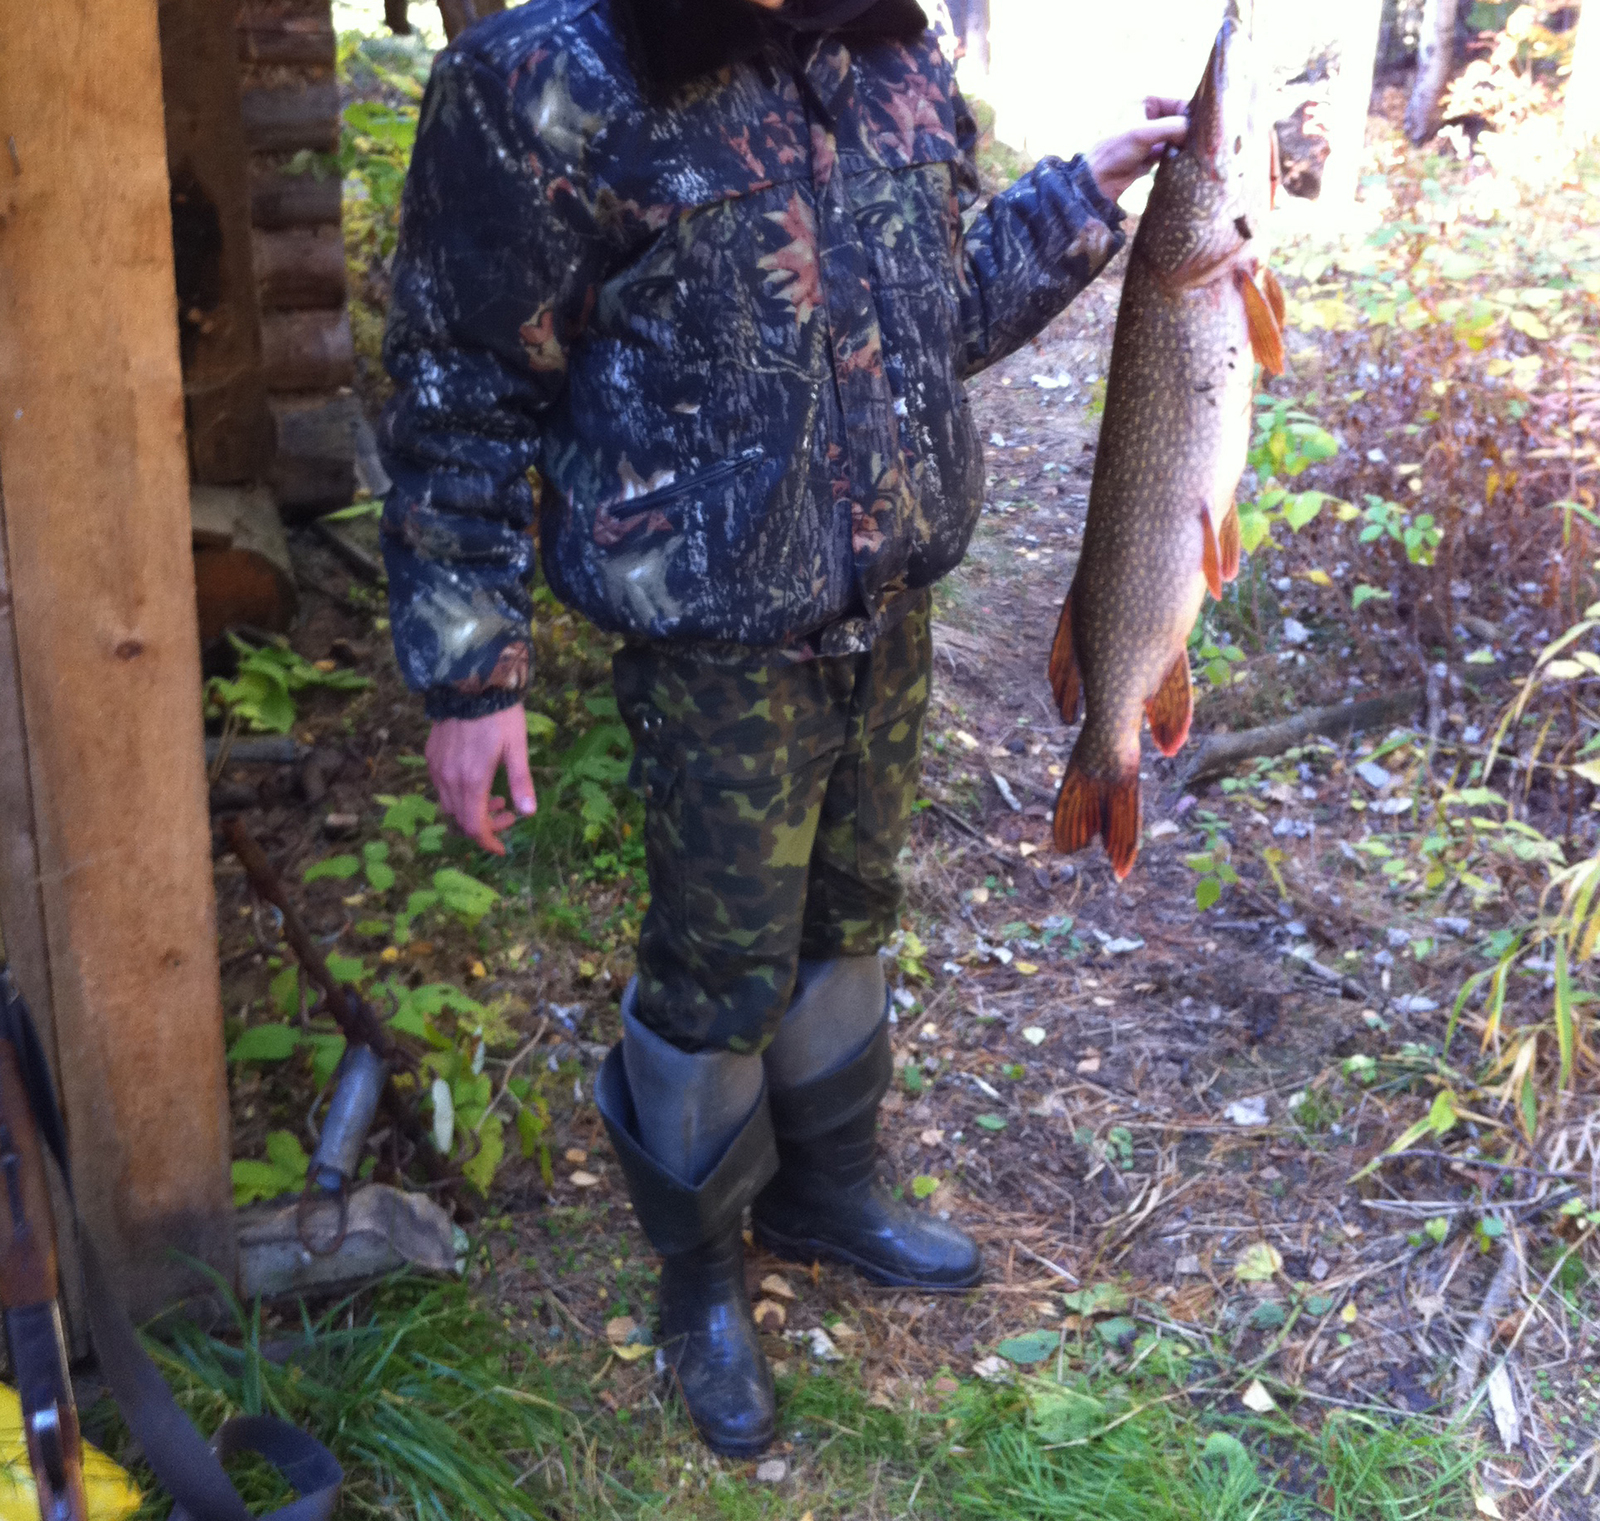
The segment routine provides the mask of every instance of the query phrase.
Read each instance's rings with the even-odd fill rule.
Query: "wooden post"
[[[199,740],[199,669],[156,0],[38,0],[15,17],[0,51],[0,475],[31,795],[32,820],[38,906],[48,957],[48,987],[32,967],[26,993],[50,1012],[80,1204],[134,1312],[153,1312],[195,1282],[173,1249],[235,1274],[228,1125],[203,756]],[[9,898],[28,889],[15,879],[17,852],[4,853]]]

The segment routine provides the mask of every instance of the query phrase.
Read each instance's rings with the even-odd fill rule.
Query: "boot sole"
[[[965,1291],[981,1282],[983,1274],[981,1261],[969,1277],[958,1281],[931,1282],[891,1273],[841,1247],[813,1238],[788,1238],[753,1221],[753,1234],[756,1241],[774,1254],[787,1260],[808,1263],[815,1260],[823,1260],[850,1266],[876,1285],[938,1293],[952,1293]]]

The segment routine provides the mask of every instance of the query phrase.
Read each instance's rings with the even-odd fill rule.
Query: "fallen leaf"
[[[1198,1276],[1202,1270],[1199,1255],[1190,1253],[1179,1257],[1175,1265],[1175,1272],[1177,1276]]]
[[[619,1315],[607,1321],[605,1328],[607,1340],[614,1345],[625,1344],[637,1329],[637,1323],[630,1315]]]
[[[760,1283],[761,1290],[767,1295],[781,1299],[793,1301],[796,1297],[795,1290],[781,1274],[773,1273],[763,1278]]]
[[[820,1361],[829,1362],[842,1361],[842,1356],[827,1331],[819,1326],[803,1333],[812,1356]]]
[[[1152,841],[1179,833],[1179,826],[1171,820],[1162,820],[1150,826],[1146,833],[1146,838]]]
[[[920,1143],[925,1146],[932,1147],[940,1145],[944,1139],[944,1131],[934,1128],[929,1128],[922,1131],[919,1136]]]
[[[1277,1408],[1275,1401],[1259,1380],[1253,1380],[1241,1396],[1241,1402],[1248,1409],[1257,1414],[1264,1414]]]
[[[1046,1040],[1046,1032],[1042,1027],[1031,1026],[1023,1029],[1021,1033],[1024,1040],[1035,1047],[1040,1045]]]
[[[1493,1497],[1485,1494],[1481,1494],[1475,1497],[1475,1510],[1479,1515],[1491,1518],[1495,1521],[1501,1521],[1502,1513]]]
[[[1037,964],[1022,960],[1017,960],[1014,964],[1014,968],[1021,976],[1035,976],[1039,970]]]
[[[1101,1065],[1101,1059],[1098,1055],[1079,1061],[1076,1065],[1076,1072],[1088,1075],[1098,1073]],[[1097,998],[1096,1003],[1101,1002]]]
[[[1009,1376],[1009,1365],[999,1356],[991,1354],[973,1364],[973,1372],[979,1377],[987,1381],[1001,1381]]]
[[[775,1299],[763,1298],[754,1305],[752,1313],[757,1328],[765,1332],[774,1333],[782,1330],[786,1323],[787,1313],[784,1306]]]
[[[570,1148],[564,1154],[565,1160],[572,1165],[580,1167],[586,1163],[588,1158],[588,1151],[578,1148]]]
[[[1246,1249],[1235,1266],[1234,1273],[1236,1280],[1242,1283],[1259,1283],[1271,1281],[1283,1267],[1283,1259],[1277,1248],[1266,1242],[1256,1242]]]
[[[629,1363],[635,1362],[652,1353],[656,1350],[653,1346],[646,1344],[634,1344],[615,1346],[610,1349],[614,1355],[624,1362]]]
[[[1339,1318],[1346,1325],[1354,1324],[1358,1318],[1358,1309],[1354,1302],[1346,1304],[1340,1312]]]
[[[487,968],[482,960],[475,960],[471,965],[470,970],[470,976],[477,980],[487,976]]]
[[[855,1327],[845,1322],[841,1321],[831,1327],[831,1333],[836,1340],[848,1342],[856,1338],[859,1333]]]
[[[1505,1362],[1501,1361],[1495,1365],[1487,1381],[1487,1391],[1495,1424],[1506,1451],[1511,1451],[1521,1444],[1522,1422],[1516,1398]]]
[[[789,1472],[786,1460],[774,1458],[766,1460],[759,1464],[756,1470],[756,1477],[759,1482],[773,1484],[783,1481]]]
[[[1224,1117],[1233,1123],[1243,1127],[1254,1127],[1268,1124],[1266,1101],[1264,1095],[1236,1101],[1224,1109]]]
[[[586,1188],[597,1186],[600,1180],[596,1175],[583,1170],[576,1170],[570,1176],[570,1181],[575,1187]]]
[[[1040,847],[1029,842],[1020,842],[1017,847],[1018,853],[1021,858],[1026,859],[1034,855],[1039,853]]]

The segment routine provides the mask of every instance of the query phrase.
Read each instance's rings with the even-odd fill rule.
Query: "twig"
[[[1021,866],[1020,860],[992,846],[982,832],[948,806],[932,798],[924,798],[928,809],[981,844],[985,852],[1009,868],[1015,869]]]
[[[1070,1272],[1049,1259],[1039,1254],[1018,1240],[1012,1243],[1016,1250],[1074,1286],[1079,1285],[1080,1280]]]
[[[1427,701],[1425,687],[1410,687],[1398,692],[1360,701],[1307,710],[1281,722],[1234,734],[1215,736],[1207,740],[1184,778],[1185,786],[1220,775],[1241,761],[1280,754],[1302,740],[1315,736],[1336,737],[1410,716]]]
[[[312,754],[312,747],[288,737],[231,738],[227,733],[220,737],[206,739],[205,748],[208,765],[214,765],[221,759],[222,763],[292,765],[302,761]]]
[[[1453,1394],[1453,1405],[1459,1416],[1472,1401],[1482,1363],[1497,1326],[1509,1302],[1516,1277],[1519,1256],[1517,1231],[1507,1232],[1496,1271],[1477,1315],[1469,1328],[1457,1358],[1457,1376]]]
[[[1325,966],[1313,959],[1309,954],[1303,955],[1291,952],[1287,959],[1311,973],[1320,980],[1337,986],[1342,995],[1356,1001],[1371,1002],[1371,994],[1359,981]]]

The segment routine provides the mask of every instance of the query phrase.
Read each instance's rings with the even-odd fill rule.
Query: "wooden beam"
[[[272,433],[263,372],[258,302],[252,259],[248,158],[242,124],[235,5],[217,0],[160,0],[159,8],[168,167],[171,185],[181,353],[186,401],[186,421],[193,480],[207,484],[243,483],[261,478],[272,454]]]
[[[39,903],[45,935],[59,1067],[80,1204],[133,1311],[150,1313],[196,1284],[174,1249],[234,1275],[236,1255],[205,778],[198,728],[199,672],[156,0],[40,0],[17,17],[0,49],[0,472],[25,724]]]

